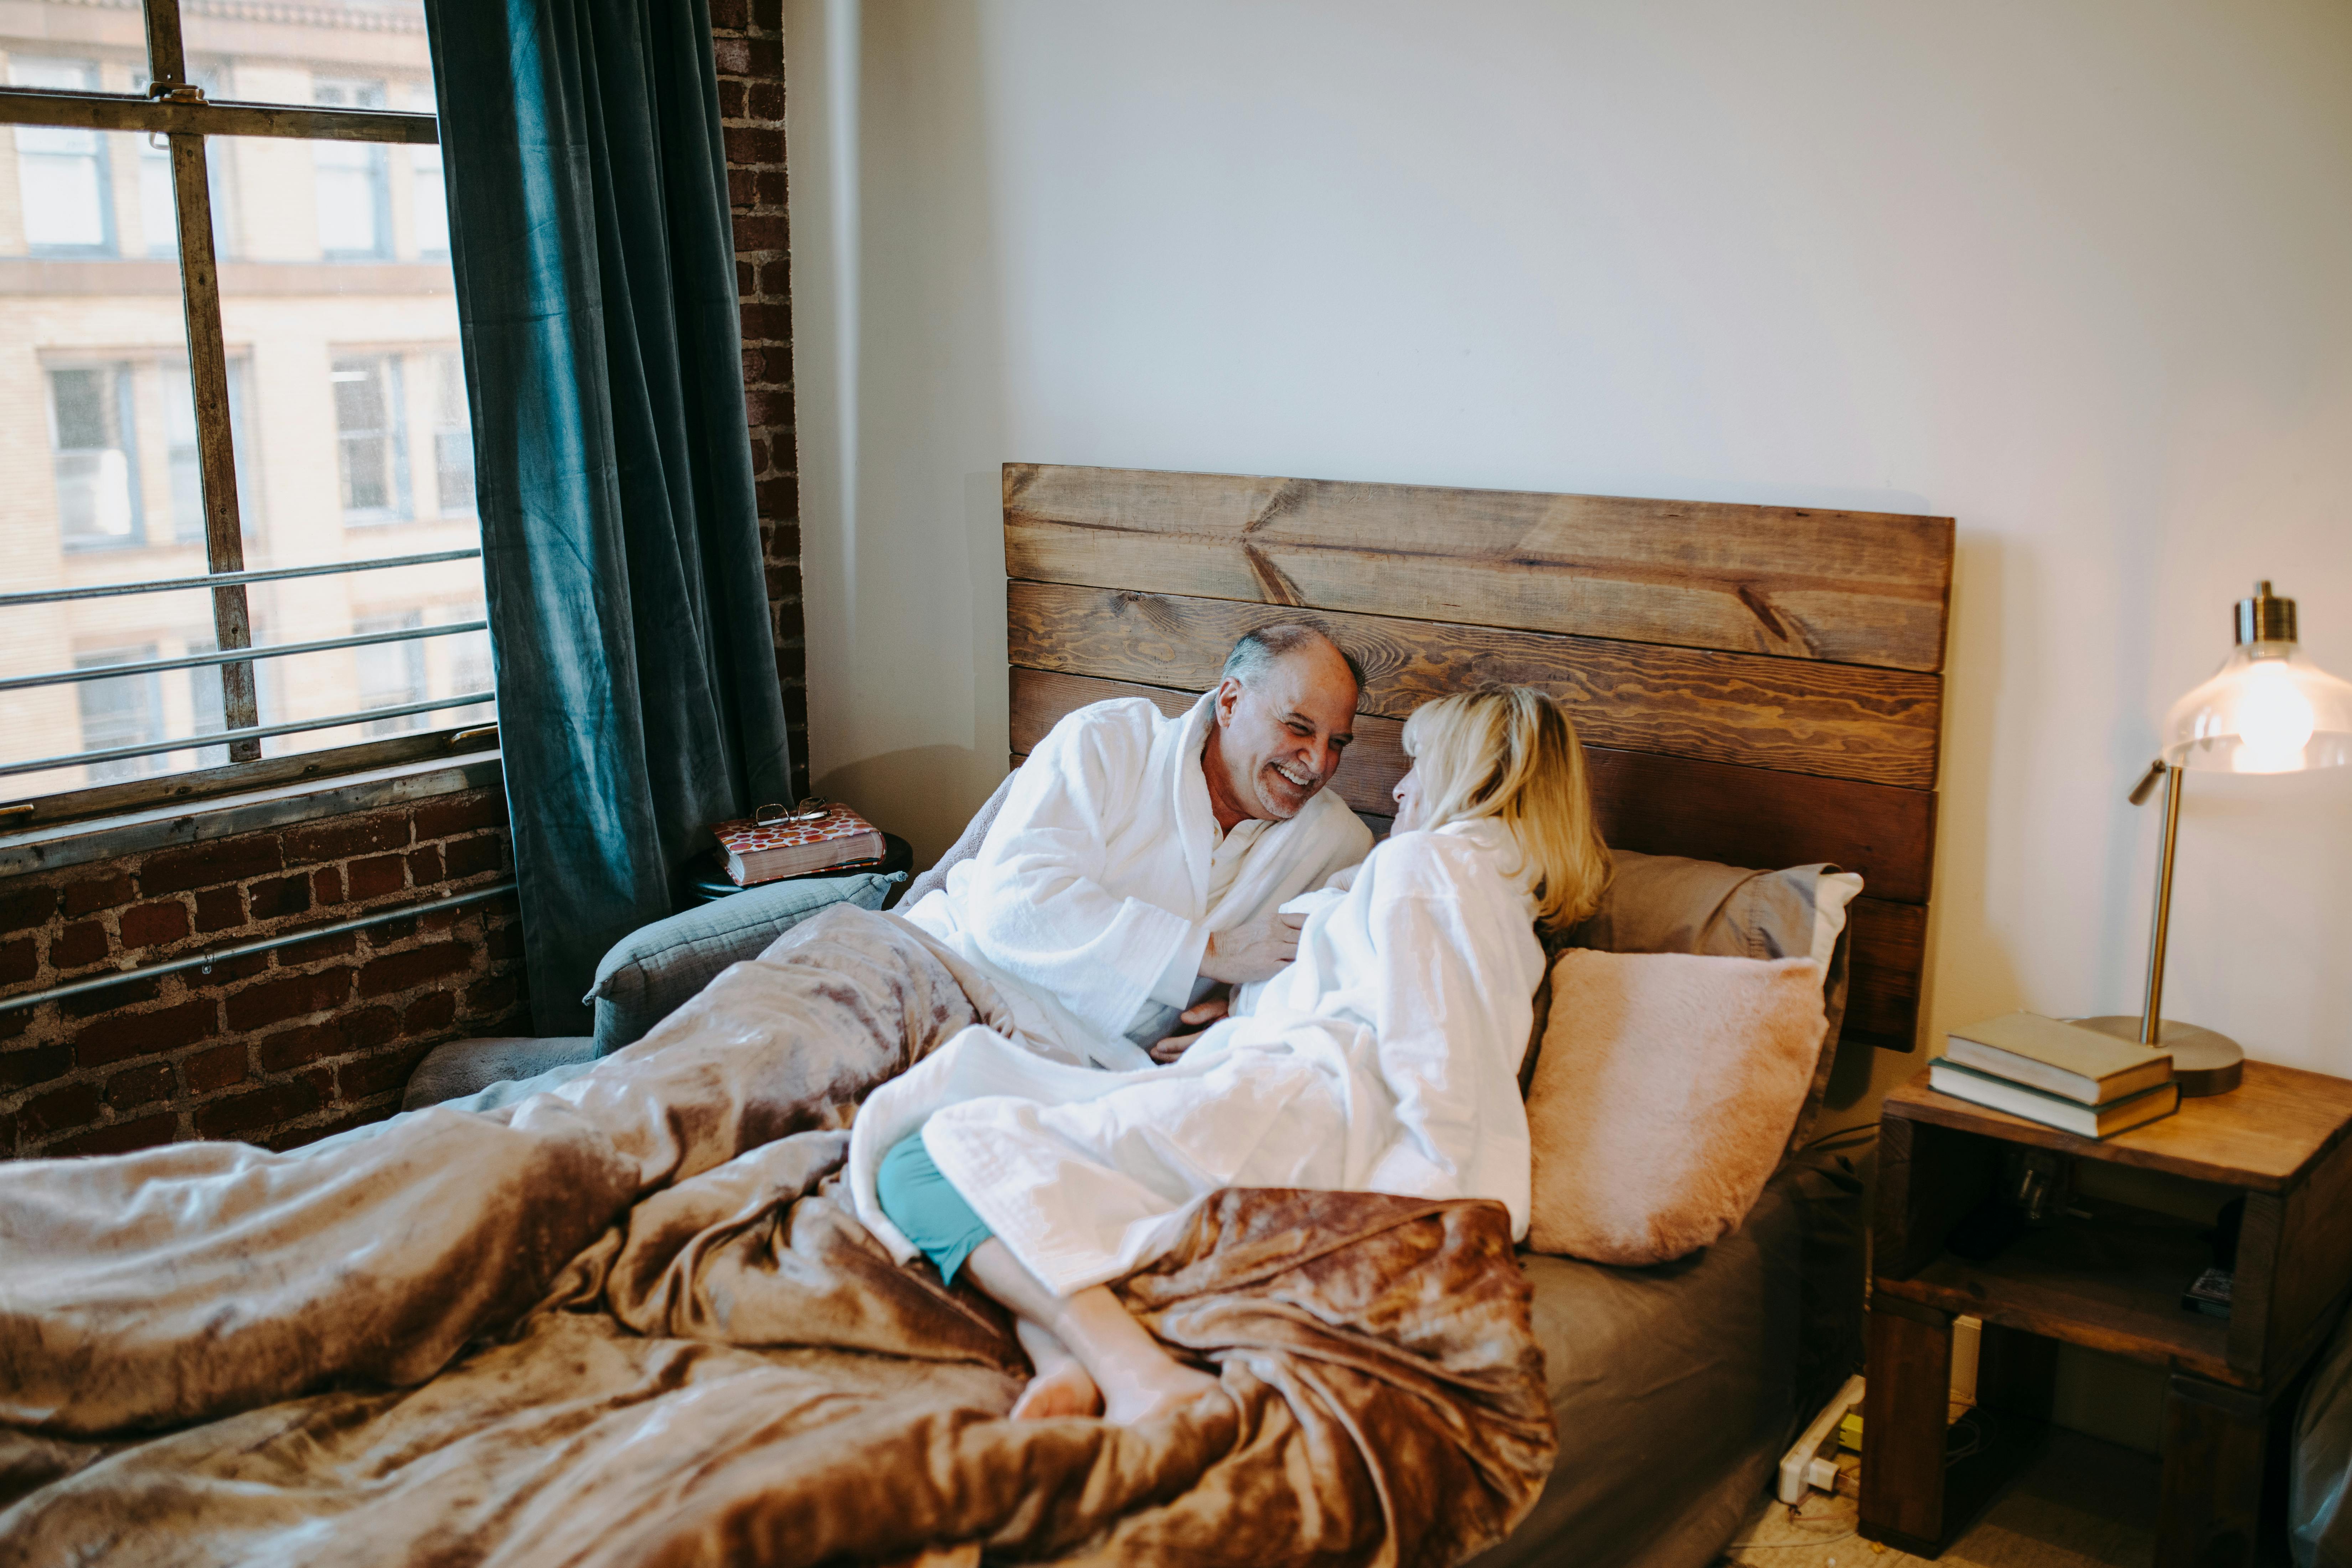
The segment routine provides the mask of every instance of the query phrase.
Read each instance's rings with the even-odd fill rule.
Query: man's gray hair
[[[1221,679],[1236,679],[1245,687],[1253,685],[1280,658],[1318,643],[1328,647],[1341,658],[1360,692],[1365,678],[1360,662],[1323,627],[1310,621],[1292,621],[1262,626],[1244,635],[1232,648],[1221,672]]]

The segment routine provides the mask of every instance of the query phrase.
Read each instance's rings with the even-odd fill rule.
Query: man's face
[[[1311,647],[1277,658],[1250,687],[1228,678],[1216,691],[1217,759],[1228,804],[1250,817],[1272,821],[1289,820],[1336,775],[1344,749],[1351,741],[1358,689],[1343,660],[1328,647]]]

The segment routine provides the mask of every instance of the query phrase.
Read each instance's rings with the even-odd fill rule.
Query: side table
[[[1992,1496],[2047,1423],[2058,1342],[2122,1355],[2166,1369],[2158,1568],[2253,1563],[2265,1460],[2275,1420],[2293,1415],[2280,1398],[2329,1335],[2352,1282],[2352,1080],[2248,1060],[2241,1087],[2226,1095],[2184,1100],[2175,1115],[2103,1141],[2080,1137],[1932,1091],[1924,1072],[1885,1102],[1874,1226],[1860,1534],[1934,1557]],[[2071,1214],[2022,1235],[1987,1261],[1964,1260],[1946,1247],[1953,1227],[1993,1189],[2005,1145],[2021,1145],[2236,1189],[2246,1199],[2228,1320],[2183,1310],[2180,1293],[2210,1259],[2199,1226],[2125,1205],[2077,1197]],[[1986,1439],[1973,1457],[1947,1460],[1947,1418],[1953,1319],[1965,1313],[1982,1320],[1977,1409]]]

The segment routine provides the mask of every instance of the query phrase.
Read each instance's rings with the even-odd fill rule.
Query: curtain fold
[[[533,1018],[541,1034],[588,1033],[584,993],[607,946],[677,905],[689,859],[711,844],[710,825],[787,795],[790,764],[761,557],[743,391],[731,226],[707,0],[426,0],[478,472],[488,599]]]

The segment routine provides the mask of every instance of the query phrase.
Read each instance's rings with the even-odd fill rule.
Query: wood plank
[[[1932,1552],[1946,1535],[1947,1424],[1952,1330],[1949,1314],[1906,1310],[1907,1304],[1874,1298],[1869,1314],[1864,1423],[1869,1459],[1861,1475],[1860,1529],[1864,1536]]]
[[[1897,902],[1921,902],[1928,890],[1935,796],[1929,792],[1591,746],[1586,749],[1595,807],[1604,838],[1613,847],[1766,868],[1828,861],[1862,874],[1873,896]],[[1026,753],[1062,715],[1088,703],[1118,697],[1145,696],[1170,715],[1185,710],[1198,698],[1191,691],[1017,668],[1010,671],[1012,750]],[[1393,810],[1388,795],[1407,767],[1396,720],[1364,717],[1333,787],[1352,808],[1383,816]]]
[[[2286,1194],[2251,1194],[2241,1237],[2237,1276],[2252,1288],[2245,1306],[2232,1306],[2232,1364],[2282,1383],[2312,1340],[2334,1325],[2336,1306],[2352,1282],[2352,1145],[2338,1144]]]
[[[1882,1048],[1907,1052],[1916,1047],[1918,1005],[1926,957],[1926,906],[1864,896],[1848,906],[1848,991],[1840,1038],[1864,1040]]]
[[[1006,464],[1002,475],[1009,577],[1571,634],[1930,671],[1942,668],[1953,537],[1949,518],[1334,481]]]
[[[2144,1168],[2259,1192],[2285,1193],[2352,1131],[2352,1080],[2250,1059],[2239,1089],[2222,1095],[2184,1100],[2176,1114],[2101,1140],[2086,1139],[1934,1091],[1923,1074],[1888,1094],[1883,1112],[2048,1149],[2081,1158]]]
[[[2252,1568],[2262,1531],[2260,1513],[2269,1423],[2263,1400],[2177,1374],[2169,1380],[2164,1409],[2161,1476],[2157,1520],[2157,1568]]]
[[[1907,671],[1379,616],[1315,611],[1367,672],[1359,711],[1402,720],[1427,700],[1485,684],[1534,685],[1564,702],[1588,743],[1924,789],[1934,787],[1940,716],[1940,678]],[[1297,613],[1223,600],[1015,580],[1008,584],[1009,660],[1015,666],[1201,690],[1214,684],[1231,646],[1248,631]]]

